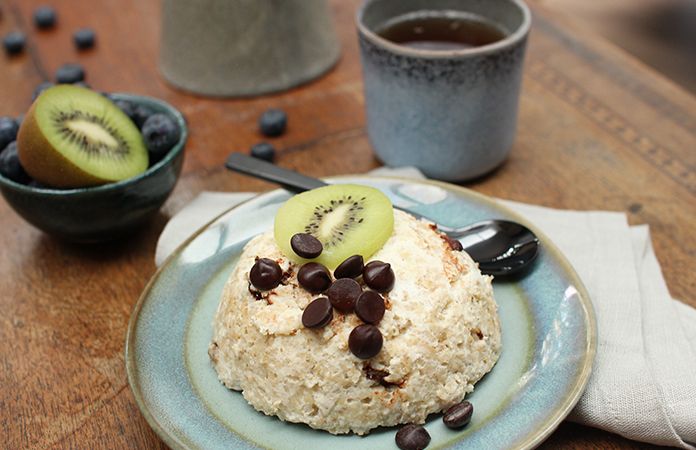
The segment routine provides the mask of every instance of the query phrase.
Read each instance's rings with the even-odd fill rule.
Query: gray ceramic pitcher
[[[160,69],[165,80],[175,87],[194,93],[211,96],[252,96],[285,90],[310,81],[322,75],[336,63],[340,50],[327,0],[162,0],[162,34],[160,54]]]

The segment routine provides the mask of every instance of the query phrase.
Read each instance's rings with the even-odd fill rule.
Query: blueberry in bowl
[[[28,222],[49,235],[75,242],[97,242],[111,240],[134,232],[157,213],[174,188],[182,168],[187,131],[185,120],[179,111],[163,101],[150,97],[128,94],[109,94],[109,99],[88,89],[65,85],[59,85],[45,91],[32,105],[20,127],[16,141],[7,146],[13,153],[6,154],[7,148],[0,155],[0,191],[9,205]],[[169,118],[179,127],[179,138],[163,156],[151,157],[136,126],[112,101],[127,101]],[[70,102],[79,112],[52,106],[52,100],[60,102],[65,95],[70,95]],[[74,93],[76,89],[93,93],[114,107],[101,103],[91,110],[93,102],[101,102],[83,92]],[[17,159],[28,178],[14,176],[9,170],[16,170]],[[62,145],[77,142],[82,146],[76,150],[74,145]]]

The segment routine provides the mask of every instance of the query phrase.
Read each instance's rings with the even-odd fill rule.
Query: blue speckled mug
[[[363,72],[368,135],[376,156],[385,164],[393,167],[416,166],[428,177],[451,182],[461,182],[482,176],[497,168],[507,157],[512,147],[517,127],[517,115],[526,43],[531,23],[531,12],[521,0],[367,0],[358,11],[357,24]],[[437,14],[441,13],[467,16],[493,24],[504,32],[505,38],[492,43],[466,49],[436,51],[411,48],[388,40],[377,34],[382,26],[399,17],[425,12]]]

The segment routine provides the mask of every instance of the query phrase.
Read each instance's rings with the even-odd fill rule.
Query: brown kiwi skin
[[[29,176],[47,186],[62,189],[67,189],[102,185],[114,181],[97,177],[84,171],[75,165],[57,151],[45,152],[40,149],[52,146],[41,131],[34,115],[35,103],[33,103],[19,128],[17,138],[17,146],[19,161]]]

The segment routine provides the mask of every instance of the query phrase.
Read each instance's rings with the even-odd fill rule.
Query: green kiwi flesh
[[[348,257],[359,254],[366,260],[383,246],[392,233],[394,225],[393,207],[389,198],[376,188],[351,184],[338,184],[319,188],[293,196],[277,211],[274,224],[274,234],[276,242],[283,253],[298,264],[303,264],[308,261],[295,254],[290,244],[291,237],[299,232],[311,234],[320,240],[323,246],[323,251],[318,257],[311,260],[320,263],[333,270]]]
[[[89,89],[65,84],[52,87],[43,92],[34,102],[27,113],[18,133],[18,151],[20,162],[30,176],[47,186],[61,188],[74,188],[94,186],[127,179],[145,171],[149,163],[149,157],[140,132],[130,118],[108,99],[96,92]]]

